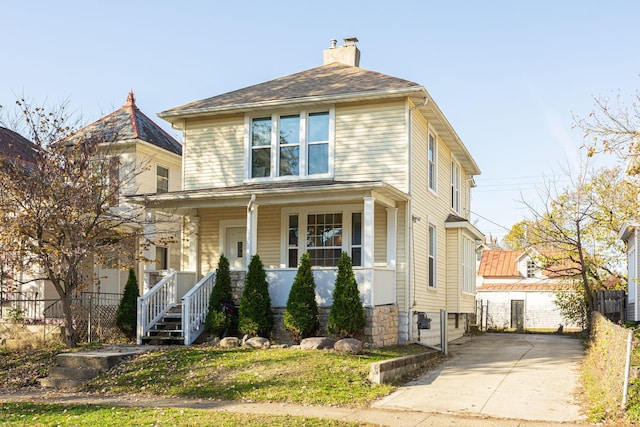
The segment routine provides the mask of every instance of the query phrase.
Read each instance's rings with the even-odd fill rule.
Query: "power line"
[[[481,215],[480,215],[473,211],[471,211],[471,213],[484,220],[490,223],[507,231],[510,231],[510,229],[487,218]]]

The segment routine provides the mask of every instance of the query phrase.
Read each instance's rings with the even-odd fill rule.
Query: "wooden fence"
[[[594,311],[599,313],[614,323],[621,323],[627,321],[626,312],[627,300],[625,290],[616,290],[614,291],[598,291],[594,292]]]

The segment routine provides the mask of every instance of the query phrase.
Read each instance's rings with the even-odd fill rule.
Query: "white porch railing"
[[[198,337],[204,329],[204,324],[208,310],[209,299],[212,290],[215,284],[216,272],[212,271],[200,281],[183,296],[182,301],[182,325],[184,336],[184,345],[191,345]]]
[[[151,328],[173,307],[177,305],[178,292],[177,279],[177,273],[172,271],[146,293],[137,300],[138,305],[137,322],[137,344],[142,344],[142,339]]]

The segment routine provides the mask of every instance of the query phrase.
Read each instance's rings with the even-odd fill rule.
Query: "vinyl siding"
[[[335,180],[379,180],[384,181],[404,191],[408,191],[407,178],[407,162],[405,106],[403,100],[376,103],[358,104],[336,107],[335,128]]]
[[[447,276],[446,280],[447,296],[447,303],[446,310],[451,313],[456,313],[460,312],[460,301],[462,274],[461,268],[460,268],[462,256],[460,245],[460,230],[454,229],[450,229],[446,231],[446,241],[447,249],[446,266]]]
[[[396,301],[399,307],[400,311],[404,311],[408,310],[407,303],[407,278],[408,254],[406,250],[409,246],[407,239],[407,234],[406,219],[407,211],[405,203],[398,206],[397,219],[397,226],[396,251],[397,255],[396,264]]]
[[[238,208],[199,209],[200,223],[199,237],[200,267],[200,274],[205,275],[216,269],[220,255],[220,233],[219,229],[221,220],[231,220],[246,219],[246,210],[243,206]]]
[[[377,204],[376,203],[374,213],[375,232],[374,239],[374,265],[386,266],[387,238],[387,211],[385,207]]]
[[[138,143],[136,151],[136,155],[138,167],[144,169],[136,178],[137,184],[137,188],[136,192],[131,194],[144,194],[157,192],[157,165],[164,167],[169,170],[169,191],[177,191],[181,190],[182,182],[182,159],[178,155],[144,145]]]
[[[265,268],[278,268],[281,266],[280,257],[281,231],[281,221],[280,208],[272,206],[260,206],[258,209],[258,246],[257,251]]]
[[[191,120],[187,122],[185,133],[185,142],[183,149],[185,174],[184,185],[185,190],[242,185],[244,176],[244,116],[240,115],[204,120]]]
[[[434,131],[437,142],[436,171],[436,193],[428,189],[427,172],[428,157],[427,146],[429,125],[423,116],[414,112],[412,116],[412,179],[411,190],[413,215],[420,217],[421,221],[413,222],[413,244],[415,265],[412,272],[415,276],[415,299],[417,311],[436,312],[456,301],[456,288],[450,289],[451,284],[456,280],[449,277],[457,277],[460,262],[455,261],[451,262],[450,258],[456,254],[457,242],[453,242],[454,248],[449,249],[448,233],[445,229],[445,221],[451,212],[450,188],[451,180],[451,152]],[[428,228],[430,224],[436,227],[436,288],[428,288]],[[462,202],[467,199],[463,195]],[[461,188],[462,194],[466,192]]]

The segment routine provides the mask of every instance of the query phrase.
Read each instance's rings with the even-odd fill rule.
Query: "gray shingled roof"
[[[38,149],[34,143],[15,132],[4,127],[0,127],[0,158],[19,161],[25,163],[35,163]]]
[[[168,134],[159,126],[138,109],[135,103],[133,92],[130,92],[126,103],[119,109],[85,127],[77,132],[68,139],[72,141],[79,139],[98,139],[102,141],[114,142],[138,139],[179,155],[183,154],[181,144]]]
[[[200,110],[211,110],[239,105],[275,101],[288,101],[301,98],[359,94],[370,92],[393,91],[405,89],[420,89],[419,84],[406,80],[348,65],[335,62],[237,90],[170,109],[159,113],[159,117],[165,117],[198,112]]]

